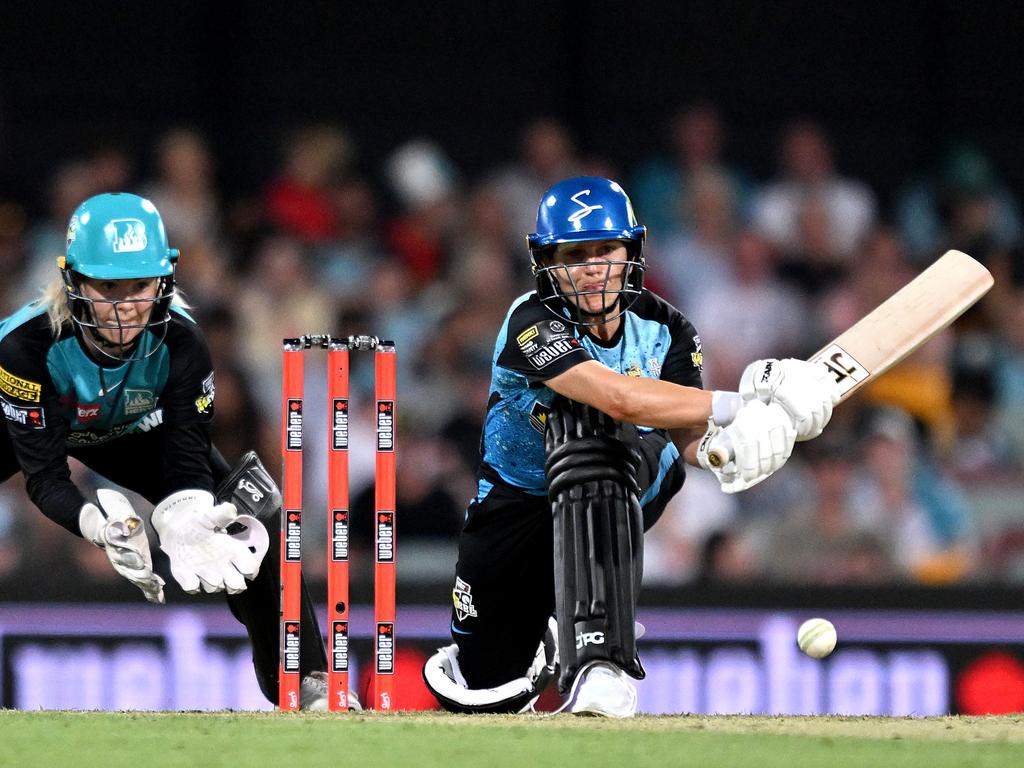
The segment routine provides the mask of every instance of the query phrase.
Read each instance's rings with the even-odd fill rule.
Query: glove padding
[[[269,545],[269,536],[263,525],[254,517],[239,514],[232,503],[215,504],[213,495],[207,491],[185,490],[168,496],[153,511],[152,522],[159,535],[161,548],[169,557],[172,575],[186,592],[194,594],[202,590],[209,593],[225,590],[230,594],[237,594],[247,589],[245,579],[254,579]]]
[[[79,527],[84,537],[105,551],[115,571],[138,587],[149,602],[163,604],[165,600],[163,589],[165,583],[162,578],[154,573],[149,542],[142,519],[136,514],[130,502],[122,493],[109,489],[98,489],[97,494],[98,504],[86,503],[79,512]]]
[[[831,418],[834,405],[840,401],[840,390],[833,376],[823,365],[795,359],[766,359],[756,361],[748,365],[741,376],[738,390],[745,401],[760,400],[764,404],[778,403],[791,418],[796,431],[796,440],[803,441],[818,437]]]
[[[789,414],[777,403],[766,405],[758,400],[745,403],[729,426],[722,428],[709,421],[709,428],[698,446],[697,457],[701,466],[714,472],[724,493],[732,494],[745,490],[763,481],[784,465],[793,451],[796,433]],[[711,452],[720,452],[730,458],[720,466],[713,466],[708,457]]]

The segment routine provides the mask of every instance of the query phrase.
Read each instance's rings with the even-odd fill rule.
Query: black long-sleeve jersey
[[[6,417],[10,446],[1,446],[3,480],[19,468],[24,472],[30,497],[46,516],[78,535],[78,514],[86,499],[70,478],[68,456],[124,451],[125,437],[153,432],[160,438],[153,456],[128,455],[133,472],[163,474],[161,485],[168,493],[186,489],[214,490],[210,458],[209,424],[214,410],[215,383],[208,346],[197,324],[183,311],[174,306],[164,340],[149,329],[142,333],[136,360],[113,365],[100,364],[86,352],[70,321],[55,338],[45,308],[31,303],[0,323],[0,404]]]

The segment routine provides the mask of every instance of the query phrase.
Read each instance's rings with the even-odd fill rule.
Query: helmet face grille
[[[81,288],[81,276],[67,269],[63,274],[72,320],[82,337],[87,337],[90,349],[112,362],[129,362],[150,357],[159,349],[166,335],[170,321],[170,309],[175,293],[173,276],[160,278],[157,285],[156,296],[151,299],[109,300],[94,299],[83,295]],[[123,323],[117,307],[123,304],[140,304],[149,302],[151,307],[145,323]],[[100,328],[111,330],[116,328],[119,336],[124,337],[126,332],[139,331],[127,344],[115,344],[101,335]],[[116,325],[103,324],[99,321],[96,309],[97,305],[110,305],[116,311],[112,312]],[[156,338],[156,344],[141,344],[146,331],[150,331]]]
[[[534,266],[534,272],[538,285],[538,298],[551,311],[560,318],[580,326],[594,326],[601,325],[621,317],[632,305],[643,291],[643,276],[646,265],[641,261],[592,261],[583,263],[563,264],[547,266]],[[574,268],[591,267],[595,265],[607,265],[605,276],[600,286],[590,286],[582,290],[570,272]],[[585,297],[601,296],[603,311],[591,312],[581,308],[585,305]],[[623,266],[621,285],[612,286],[612,269],[617,266]],[[620,282],[617,276],[613,282]],[[558,281],[561,273],[563,281]]]

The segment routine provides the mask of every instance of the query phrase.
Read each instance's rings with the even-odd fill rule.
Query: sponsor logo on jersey
[[[137,430],[145,433],[156,427],[160,426],[163,422],[163,411],[161,407],[145,415],[134,426]]]
[[[44,412],[41,406],[21,406],[12,404],[4,399],[0,398],[0,406],[3,410],[5,418],[14,423],[33,429],[43,429],[45,426],[45,417]]]
[[[83,446],[90,446],[102,444],[118,438],[124,435],[139,432],[147,432],[163,424],[163,408],[157,408],[136,421],[124,424],[116,424],[102,431],[96,431],[89,429],[74,429],[69,432],[65,440],[68,445]]]
[[[337,451],[349,450],[349,403],[347,398],[334,398],[332,406],[332,440],[331,444],[332,450]]]
[[[18,399],[30,402],[40,402],[41,398],[41,384],[14,375],[2,367],[0,367],[0,391]]]
[[[332,560],[338,562],[348,561],[349,555],[349,512],[346,510],[332,510],[332,523],[331,544]]]
[[[376,645],[375,650],[376,674],[393,674],[394,670],[394,624],[390,622],[377,622]]]
[[[208,414],[212,409],[215,397],[215,391],[214,374],[212,371],[202,382],[203,395],[196,399],[195,404],[198,412],[204,415]]]
[[[146,249],[148,242],[144,223],[140,220],[131,218],[113,219],[105,226],[105,234],[111,243],[114,253],[123,253],[140,252]]]
[[[286,427],[286,450],[291,451],[302,451],[302,422],[303,402],[301,398],[296,398],[287,400],[286,411],[287,424]]]
[[[529,361],[536,369],[541,369],[553,362],[575,351],[580,348],[579,340],[573,338],[562,338],[550,342],[540,347],[535,353],[526,356]]]
[[[384,452],[390,452],[394,451],[394,401],[388,400],[379,400],[377,404],[377,451]]]
[[[376,542],[376,563],[394,563],[394,511],[382,511],[377,513]]]
[[[546,420],[550,411],[549,407],[538,401],[533,404],[529,418],[530,424],[534,429],[542,434],[545,432],[546,424]]]
[[[537,325],[533,325],[522,332],[516,337],[517,344],[522,348],[539,335],[539,329]]]
[[[295,620],[285,620],[283,629],[284,633],[283,654],[283,669],[285,673],[298,673],[300,670],[300,647],[299,622]]]
[[[286,510],[285,515],[285,560],[289,562],[301,562],[301,510]]]
[[[555,333],[561,333],[565,332],[566,328],[563,323],[557,320],[552,320],[554,321],[550,321],[549,326],[550,330]]]
[[[347,621],[333,621],[331,629],[332,636],[331,641],[331,663],[333,672],[347,672],[349,668],[348,657],[348,627],[349,625]]]
[[[135,415],[145,413],[151,410],[155,407],[155,399],[154,394],[151,390],[131,389],[125,389],[124,412],[127,415]]]
[[[624,372],[628,376],[638,378],[642,377],[643,371],[639,362],[634,361],[629,364]]]
[[[662,369],[662,362],[658,358],[652,357],[648,359],[647,368],[652,377],[656,378],[660,378]]]
[[[695,351],[691,353],[691,360],[698,371],[702,371],[703,360],[701,339],[700,339],[699,335],[695,335],[693,339],[695,346]]]
[[[478,613],[475,607],[471,593],[471,585],[460,578],[456,576],[456,582],[452,593],[455,612],[459,620],[463,621],[470,617],[477,617]]]
[[[76,407],[76,417],[79,423],[87,423],[96,420],[100,416],[101,406],[99,403],[93,403],[85,404],[79,403]]]

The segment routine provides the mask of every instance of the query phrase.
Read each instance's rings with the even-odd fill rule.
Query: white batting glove
[[[86,503],[79,512],[79,526],[82,536],[105,551],[115,571],[138,587],[149,602],[163,604],[165,600],[163,589],[165,583],[161,577],[153,573],[150,546],[143,521],[135,512],[130,502],[122,493],[109,489],[98,489],[97,494],[98,504]]]
[[[254,517],[238,514],[234,505],[229,503],[216,504],[212,493],[199,490],[184,490],[167,497],[154,509],[152,522],[160,537],[160,546],[169,557],[172,575],[185,591],[194,594],[202,590],[209,593],[225,590],[231,595],[246,590],[246,580],[255,577],[269,545],[269,537],[263,525]],[[238,536],[230,535],[226,529],[234,523],[245,527]]]
[[[779,404],[766,405],[758,400],[754,400],[741,407],[730,425],[723,428],[709,422],[709,428],[700,442],[697,453],[698,461],[703,468],[711,470],[716,476],[723,491],[730,494],[745,490],[763,481],[784,465],[792,453],[796,434],[790,417]],[[712,453],[725,458],[718,464],[712,460]]]
[[[818,437],[830,420],[834,406],[840,400],[840,391],[834,378],[823,365],[794,359],[766,359],[756,361],[747,366],[741,377],[738,391],[745,401],[759,400],[765,404],[778,403],[791,417],[799,442]]]

